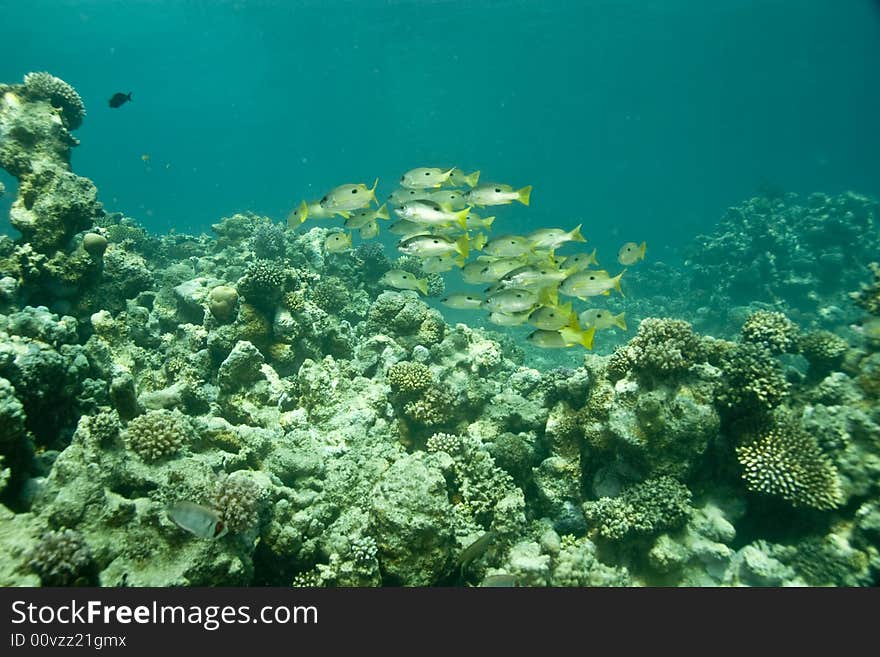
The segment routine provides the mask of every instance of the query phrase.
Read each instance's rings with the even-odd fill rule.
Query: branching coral
[[[742,338],[744,342],[763,345],[772,353],[781,353],[790,352],[796,344],[799,331],[798,327],[782,313],[767,311],[756,311],[747,318],[741,329]]]
[[[127,443],[130,449],[138,454],[144,461],[152,462],[176,453],[187,440],[190,433],[190,427],[185,417],[180,412],[164,410],[152,410],[131,420],[126,429]]]
[[[30,556],[29,564],[32,570],[39,575],[43,586],[69,586],[79,584],[90,584],[90,571],[93,565],[93,558],[90,548],[80,533],[71,529],[63,529],[56,531],[51,530],[43,534]]]
[[[766,411],[776,406],[784,400],[788,392],[789,386],[777,362],[767,348],[758,344],[745,343],[738,345],[722,358],[721,365],[724,380],[717,396],[720,403],[738,414]]]
[[[342,279],[335,276],[321,278],[314,286],[309,287],[309,292],[311,300],[320,308],[329,313],[334,313],[338,312],[347,306],[351,300],[351,296],[348,288]]]
[[[641,322],[637,335],[626,345],[615,351],[609,366],[609,374],[632,370],[641,375],[652,377],[661,377],[685,373],[692,365],[704,359],[701,340],[687,321],[664,318],[647,318]]]
[[[81,125],[86,112],[81,98],[74,88],[64,81],[46,72],[27,73],[24,79],[24,85],[31,98],[47,100],[54,106],[61,109],[62,116],[69,130],[74,130]]]
[[[869,266],[874,280],[868,284],[862,284],[860,291],[850,293],[850,297],[854,300],[856,304],[863,308],[872,315],[880,316],[880,263],[872,262]]]
[[[260,259],[279,259],[283,257],[285,252],[285,231],[278,225],[271,222],[267,222],[258,224],[253,232],[251,239],[251,245],[255,256]]]
[[[426,390],[433,384],[434,380],[431,370],[423,363],[403,361],[390,366],[386,375],[386,379],[393,390],[404,395],[408,395]]]
[[[824,376],[840,365],[849,346],[846,340],[828,331],[819,330],[809,332],[801,336],[798,342],[798,347],[801,353],[809,362],[811,375],[818,376]]]
[[[832,509],[840,505],[842,497],[836,469],[828,457],[824,454],[813,436],[805,432],[794,417],[788,414],[780,414],[774,426],[761,436],[737,448],[737,456],[743,468],[743,478],[751,490],[781,497],[795,506],[819,509]]]
[[[276,263],[266,260],[258,260],[250,265],[245,275],[237,284],[238,292],[244,296],[248,303],[265,310],[271,310],[282,298],[286,278],[284,269]]]
[[[260,504],[265,492],[262,486],[251,476],[247,472],[239,471],[226,476],[217,484],[212,504],[220,513],[221,518],[227,528],[233,533],[245,532],[256,527],[259,522],[259,516]]]
[[[663,476],[628,487],[619,497],[604,497],[594,501],[589,501],[583,504],[585,517],[601,537],[617,541],[635,537],[655,535],[684,525],[692,513],[690,492],[686,486],[671,477]]]

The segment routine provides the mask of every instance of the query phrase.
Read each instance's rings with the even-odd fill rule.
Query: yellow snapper
[[[401,207],[394,210],[397,215],[403,219],[417,223],[429,225],[446,225],[457,223],[463,230],[466,226],[466,219],[470,208],[454,211],[431,200],[417,200],[407,202]]]
[[[514,201],[518,201],[524,205],[528,206],[530,201],[531,186],[527,186],[515,191],[510,185],[493,183],[489,183],[480,185],[470,190],[467,195],[468,203],[478,206],[489,206],[509,204]]]
[[[625,266],[630,266],[645,258],[646,246],[646,242],[643,241],[640,245],[633,242],[628,242],[621,247],[618,253],[618,262]]]
[[[525,324],[528,320],[530,310],[520,312],[511,314],[498,312],[491,312],[489,316],[489,321],[494,324],[507,327],[518,326]]]
[[[457,253],[467,258],[470,247],[470,240],[468,235],[466,234],[455,240],[439,235],[427,235],[423,234],[404,238],[398,244],[398,249],[403,253],[421,258],[427,258],[433,256],[440,256]]]
[[[379,233],[379,226],[377,221],[371,220],[370,222],[364,225],[360,229],[360,238],[366,240],[375,238]]]
[[[528,239],[522,236],[512,235],[505,235],[493,239],[488,242],[485,247],[485,253],[492,256],[499,257],[514,257],[523,255],[532,251],[532,244]]]
[[[582,270],[587,268],[592,265],[598,265],[597,256],[596,258],[597,250],[595,249],[589,254],[576,254],[566,257],[563,261],[561,265],[563,269],[569,269]]]
[[[466,230],[490,230],[492,224],[495,220],[494,216],[482,218],[477,214],[473,212],[469,212],[466,219]],[[443,233],[453,232],[460,229],[460,225],[450,225],[448,226],[438,226],[436,229]]]
[[[337,253],[346,251],[352,249],[352,241],[351,234],[347,233],[333,233],[326,238],[324,244],[325,251],[332,253]]]
[[[478,182],[480,174],[479,170],[467,175],[462,169],[454,168],[451,173],[448,182],[454,186],[458,187],[462,187],[466,186],[472,188],[476,186]]]
[[[586,330],[570,327],[563,327],[562,329],[551,331],[539,329],[527,336],[527,340],[537,346],[544,348],[564,348],[576,345],[580,345],[588,349],[592,349],[595,328],[590,328]]]
[[[448,180],[454,169],[443,170],[438,168],[419,167],[406,172],[401,178],[400,182],[401,186],[410,189],[420,189],[435,188],[439,187]]]
[[[351,212],[349,217],[345,221],[344,226],[346,229],[353,230],[362,228],[371,222],[375,223],[377,219],[388,220],[390,219],[386,203],[377,209],[367,208],[356,210]]]
[[[388,198],[388,202],[393,206],[399,206],[410,200],[430,200],[431,192],[423,190],[399,189],[393,192]]]
[[[427,284],[426,279],[419,279],[410,272],[402,270],[388,270],[380,279],[378,283],[399,289],[420,291],[422,295],[427,295]]]
[[[465,293],[455,293],[441,299],[440,303],[450,308],[457,309],[480,309],[484,300],[478,296]]]
[[[582,299],[600,295],[609,295],[611,289],[615,289],[623,296],[620,286],[620,280],[625,270],[613,278],[604,270],[595,271],[591,270],[586,270],[575,273],[564,281],[559,288],[559,292]]]
[[[554,250],[558,248],[563,244],[567,242],[587,242],[580,232],[581,226],[580,224],[573,229],[567,232],[558,228],[552,228],[540,229],[529,233],[526,237],[533,245],[537,249],[547,249]]]
[[[535,265],[524,265],[508,272],[499,280],[503,287],[520,287],[525,288],[544,287],[558,284],[576,271],[574,270],[559,270],[546,267],[539,267]]]
[[[532,310],[539,302],[539,294],[532,290],[513,288],[508,288],[492,294],[485,300],[483,306],[491,311],[506,314],[513,314]]]
[[[457,256],[452,253],[438,256],[431,256],[422,260],[422,271],[425,273],[440,273],[452,270],[456,267],[460,268],[464,266],[465,260],[463,256]]]
[[[287,222],[289,227],[294,228],[305,221],[307,218],[318,219],[328,219],[334,216],[335,212],[326,210],[321,206],[319,201],[314,201],[310,202],[302,201],[302,203],[288,215]]]
[[[338,186],[329,192],[321,199],[320,204],[325,210],[333,211],[347,218],[350,211],[367,207],[371,201],[376,201],[375,192],[378,182],[378,177],[371,188],[367,188],[365,184],[347,184]]]
[[[215,539],[227,534],[227,528],[216,510],[208,507],[190,502],[184,501],[170,506],[167,510],[168,517],[178,526],[196,536],[203,539]]]
[[[389,225],[388,230],[393,234],[404,236],[410,236],[418,234],[426,234],[428,228],[427,226],[410,221],[401,219]]]
[[[522,262],[522,258],[502,258],[494,259],[489,257],[481,256],[476,261],[466,264],[462,270],[462,275],[465,282],[472,284],[477,284],[497,282],[508,272],[521,266]]]
[[[604,309],[591,308],[584,311],[579,315],[580,323],[585,327],[594,327],[598,330],[603,330],[615,326],[624,331],[628,330],[625,321],[625,312],[615,315]]]
[[[541,306],[532,312],[529,317],[529,323],[539,329],[551,331],[555,331],[569,325],[572,319],[572,305],[569,301],[569,303],[557,306]]]
[[[455,210],[459,210],[467,206],[467,201],[464,193],[459,191],[446,189],[430,192],[429,199],[436,202],[449,209]]]

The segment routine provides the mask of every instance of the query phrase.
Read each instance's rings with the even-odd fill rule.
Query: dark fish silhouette
[[[112,108],[118,108],[127,102],[132,101],[132,95],[130,91],[128,94],[118,92],[113,95],[109,101],[109,106]]]

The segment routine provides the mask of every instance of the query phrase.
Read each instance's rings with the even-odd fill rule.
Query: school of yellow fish
[[[453,309],[487,311],[490,322],[502,326],[530,325],[534,329],[527,338],[531,343],[544,348],[563,348],[579,345],[592,350],[595,332],[615,327],[627,331],[624,312],[615,315],[607,309],[591,308],[576,313],[572,301],[560,302],[560,295],[584,301],[622,291],[620,283],[626,268],[645,258],[646,243],[627,242],[619,249],[617,261],[625,268],[614,276],[599,267],[595,249],[566,256],[555,254],[564,245],[586,242],[579,225],[568,231],[558,228],[542,228],[525,235],[510,234],[488,237],[496,217],[477,214],[488,207],[518,203],[529,206],[532,186],[516,189],[507,184],[479,182],[480,171],[468,174],[457,168],[418,167],[407,172],[400,178],[400,185],[381,206],[375,196],[378,178],[370,189],[364,183],[339,185],[318,200],[302,202],[288,217],[288,226],[295,229],[307,219],[344,218],[344,231],[330,234],[323,245],[329,254],[352,250],[355,230],[362,240],[374,239],[380,234],[379,221],[390,221],[387,230],[400,237],[397,247],[401,253],[418,258],[425,274],[459,271],[465,284],[484,286],[484,293],[457,293],[446,296],[440,303]],[[406,270],[391,269],[379,280],[384,286],[427,294],[427,281]],[[397,219],[392,222],[389,205]]]

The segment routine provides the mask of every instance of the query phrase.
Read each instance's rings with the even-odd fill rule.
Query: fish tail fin
[[[129,92],[127,95],[127,99],[130,103],[132,100],[132,92]]]
[[[472,188],[476,186],[478,182],[481,172],[478,170],[470,174],[464,176],[464,180],[467,185]]]
[[[585,348],[592,351],[596,327],[592,327],[584,332],[582,329],[579,333],[579,343]]]
[[[567,314],[574,315],[575,319],[577,316],[573,311],[573,306],[572,302],[568,302],[563,304],[558,307],[562,313]]]
[[[589,254],[588,259],[588,263],[598,266],[597,253],[597,248],[594,248],[592,252]]]
[[[462,257],[467,258],[469,254],[470,248],[470,240],[469,235],[466,233],[460,237],[456,240],[455,245],[456,250]]]
[[[476,251],[481,251],[485,246],[487,242],[487,238],[485,234],[479,231],[473,241],[472,248]]]
[[[581,327],[579,321],[577,313],[571,312],[568,323],[566,326],[566,328],[577,331],[581,331]],[[571,302],[567,306],[571,307]]]
[[[621,278],[626,271],[626,268],[622,272],[612,279],[614,283],[614,289],[623,296],[625,296],[622,291],[620,283]]]
[[[555,307],[558,306],[558,290],[556,286],[547,286],[549,287],[542,288],[539,293],[539,303],[542,305],[546,305]]]
[[[349,219],[350,217],[350,213],[346,211],[338,210],[334,212],[339,215],[345,219]]]
[[[530,195],[532,190],[532,186],[530,185],[517,190],[517,200],[526,206],[529,206],[530,200]]]
[[[427,279],[416,279],[416,283],[419,291],[421,292],[423,296],[427,296]]]
[[[496,217],[494,216],[490,216],[492,217],[488,217],[483,220],[483,226],[487,231],[491,229],[491,224],[495,221]]]
[[[463,254],[453,258],[454,263],[460,268],[464,267],[466,263],[466,258]]]
[[[378,201],[375,194],[375,190],[377,189],[379,178],[377,177],[374,182],[374,185],[368,190],[371,198],[378,205]]]
[[[453,167],[443,172],[444,181],[445,183],[456,169],[456,167]]]
[[[621,313],[614,317],[614,324],[622,330],[627,331],[628,330],[625,319],[625,312],[621,312]]]
[[[645,257],[646,249],[646,243],[644,240],[639,247],[639,256],[642,261]]]
[[[578,224],[570,233],[570,240],[578,242],[586,242],[587,240],[582,236],[581,230],[582,224]]]
[[[471,210],[470,205],[468,207],[462,210],[455,213],[455,221],[463,230],[467,230],[467,217]]]
[[[390,220],[390,215],[387,206],[384,202],[376,211],[376,217],[379,219]]]

